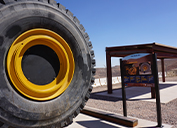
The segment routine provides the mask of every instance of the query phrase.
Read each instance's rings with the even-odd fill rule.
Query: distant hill
[[[165,59],[164,62],[165,71],[170,71],[176,68],[177,68],[177,59]],[[161,61],[158,61],[158,71],[161,71]]]
[[[164,64],[166,73],[167,71],[171,71],[177,68],[177,59],[165,59]],[[96,68],[96,73],[95,78],[103,78],[107,76],[106,69],[107,68]],[[115,76],[120,76],[120,67],[121,66],[117,65],[113,67],[112,68],[112,74],[113,78]],[[161,62],[159,59],[157,63],[158,63],[158,71],[161,72]]]
[[[107,71],[106,70],[108,69],[104,68],[96,68],[96,73],[95,78],[103,78],[107,76]],[[120,76],[120,66],[117,65],[117,66],[112,67],[112,74],[113,78],[115,76]]]

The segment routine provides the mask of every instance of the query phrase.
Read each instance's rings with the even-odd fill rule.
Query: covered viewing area
[[[164,59],[168,59],[177,58],[177,48],[169,46],[164,45],[157,43],[153,42],[155,43],[152,43],[136,45],[121,46],[115,47],[106,47],[106,54],[107,72],[107,82],[108,94],[112,94],[112,78],[111,61],[111,57],[124,57],[132,54],[139,53],[156,53],[157,57],[157,59],[159,59],[161,60],[162,76],[162,81],[165,82],[165,76],[164,63]],[[151,94],[152,98],[155,98],[155,90],[152,86],[151,88]]]

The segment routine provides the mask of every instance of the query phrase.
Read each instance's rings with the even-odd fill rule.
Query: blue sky
[[[89,36],[94,48],[92,49],[95,51],[96,67],[104,67],[106,64],[106,60],[105,47],[118,46],[128,45],[141,44],[156,42],[158,43],[172,46],[177,47],[177,0],[56,0],[63,5],[68,9],[78,18],[85,28]],[[112,66],[119,65],[119,59],[112,58]]]

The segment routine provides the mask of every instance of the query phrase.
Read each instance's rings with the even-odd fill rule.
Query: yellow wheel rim
[[[71,50],[67,43],[62,37],[55,33],[49,30],[43,29],[32,29],[22,34],[14,41],[9,50],[7,57],[7,71],[10,79],[15,88],[22,94],[27,97],[31,99],[41,101],[50,100],[57,97],[63,93],[67,88],[70,84],[71,81],[73,77],[75,67],[73,55]],[[33,46],[37,46],[35,45],[43,45],[48,47],[52,49],[57,55],[60,62],[60,68],[59,72],[57,76],[53,81],[48,84],[42,85],[38,85],[31,82],[27,79],[23,72],[22,67],[22,59],[24,54],[27,50]]]

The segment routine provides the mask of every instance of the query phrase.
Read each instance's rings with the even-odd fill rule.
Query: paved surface
[[[74,120],[72,124],[65,128],[127,128],[124,126],[116,124],[103,120],[93,117],[83,114],[79,114]],[[156,126],[158,124],[155,122],[153,122],[141,119],[138,119],[138,125],[134,128],[140,128],[140,127],[144,128],[148,128],[148,127],[152,128]],[[163,124],[163,128],[170,128],[173,126],[169,125]]]
[[[138,100],[145,101],[156,102],[156,99],[151,99],[151,88],[149,87],[127,87],[126,90],[126,98],[130,100]],[[166,83],[161,83],[159,84],[160,92],[160,97],[161,103],[167,103],[177,98],[177,93],[176,95],[177,89],[177,82],[164,82]],[[107,94],[107,92],[104,92],[96,93],[96,95],[100,95],[112,97],[122,98],[122,90],[120,89],[116,89],[118,90],[113,90],[113,93],[111,94]]]

